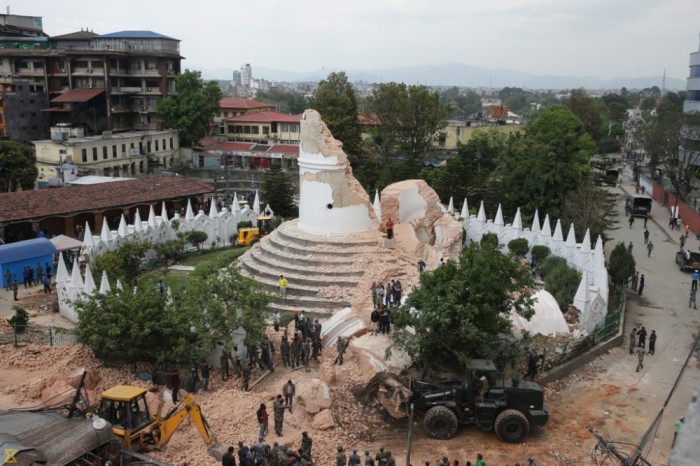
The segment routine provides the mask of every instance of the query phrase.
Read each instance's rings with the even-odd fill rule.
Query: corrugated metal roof
[[[63,466],[78,458],[86,453],[110,442],[113,438],[112,427],[108,422],[102,429],[94,429],[92,420],[86,419],[68,419],[55,413],[46,412],[0,411],[0,433],[4,433],[18,443],[34,450],[22,451],[18,452],[15,457],[19,466],[31,466],[40,452],[46,459],[46,464],[58,466]]]
[[[122,31],[100,35],[96,38],[120,38],[143,39],[158,39],[179,40],[174,38],[157,33],[152,31]]]
[[[1,245],[0,246],[0,264],[4,264],[33,258],[46,256],[57,252],[55,247],[47,238],[37,238]]]

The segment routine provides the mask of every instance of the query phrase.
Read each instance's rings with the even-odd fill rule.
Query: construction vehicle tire
[[[429,436],[438,439],[446,440],[455,436],[458,428],[458,420],[456,414],[450,409],[444,406],[434,406],[428,410],[424,418],[424,424]]]
[[[528,435],[530,428],[529,422],[525,414],[517,410],[512,409],[508,409],[501,412],[496,418],[494,426],[494,430],[498,438],[505,442],[514,443],[520,442]]]

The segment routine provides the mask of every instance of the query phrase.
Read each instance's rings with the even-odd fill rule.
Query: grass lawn
[[[167,273],[163,273],[162,269],[156,269],[140,276],[138,280],[138,286],[147,289],[151,289],[155,291],[158,280],[162,279],[166,288],[170,287],[174,295],[180,292],[185,286],[188,280],[188,276],[191,272],[175,270],[168,270]]]
[[[229,247],[227,248],[223,248],[212,250],[203,251],[202,253],[192,252],[182,259],[177,262],[178,265],[195,266],[205,261],[215,261],[220,259],[225,260],[229,259],[232,260],[237,258],[250,248],[248,247]]]

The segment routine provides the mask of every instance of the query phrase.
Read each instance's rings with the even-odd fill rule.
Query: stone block
[[[312,424],[312,428],[319,430],[327,430],[332,429],[336,427],[335,419],[330,409],[325,409],[320,412],[314,416]]]

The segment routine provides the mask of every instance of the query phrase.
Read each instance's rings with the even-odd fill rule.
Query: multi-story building
[[[218,111],[214,114],[211,129],[216,128],[215,133],[219,135],[225,135],[225,120],[230,117],[238,116],[257,112],[270,111],[274,110],[274,105],[263,103],[250,99],[226,97],[220,100]],[[214,134],[214,131],[209,132]]]
[[[52,139],[34,141],[39,176],[37,181],[40,187],[56,184],[50,180],[60,177],[64,164],[71,164],[78,168],[78,175],[93,175],[117,177],[139,176],[149,173],[157,173],[179,162],[179,140],[177,131],[172,130],[137,132],[113,133],[106,131],[100,136],[85,136],[81,127],[58,126],[51,128]]]
[[[698,51],[691,53],[689,63],[689,75],[687,79],[686,90],[686,98],[684,102],[684,113],[691,114],[696,114],[700,119],[700,45]],[[682,129],[681,134],[682,142],[679,148],[679,159],[684,167],[691,165],[700,166],[700,124],[698,125],[687,125]]]
[[[250,87],[252,80],[252,68],[250,64],[244,64],[246,65],[242,66],[240,71],[241,75],[241,82],[242,86],[246,87]]]
[[[180,71],[179,40],[149,31],[125,31],[101,35],[85,30],[69,34],[47,38],[41,29],[41,18],[10,15],[0,15],[0,83],[5,91],[19,92],[19,84],[33,96],[19,97],[4,103],[3,113],[6,136],[12,139],[29,140],[48,137],[49,124],[22,124],[23,119],[33,112],[23,109],[29,98],[37,102],[40,96],[47,96],[49,103],[43,102],[43,113],[37,114],[38,119],[47,115],[51,127],[59,123],[83,127],[85,134],[99,134],[106,130],[117,132],[124,131],[162,130],[164,125],[155,112],[160,98],[175,94],[175,77]],[[33,126],[45,133],[37,136],[32,133]],[[8,32],[7,24],[13,25]],[[23,111],[24,117],[18,116]]]
[[[290,115],[282,113],[269,111],[264,111],[224,118],[225,130],[224,136],[233,141],[248,142],[253,142],[261,144],[276,144],[299,145],[300,139],[300,125],[301,115]]]
[[[690,54],[689,67],[689,75],[687,79],[686,90],[686,98],[684,102],[684,113],[691,113],[695,112],[700,113],[700,46],[699,50]]]

